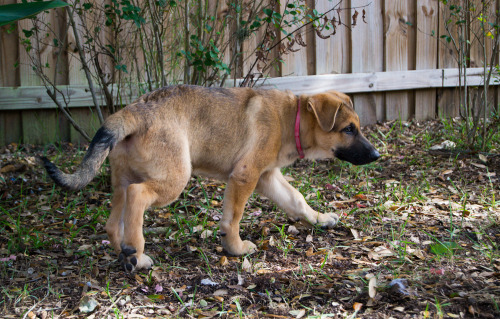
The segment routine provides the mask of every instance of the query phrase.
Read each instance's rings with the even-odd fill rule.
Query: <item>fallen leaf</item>
[[[472,163],[470,164],[478,168],[485,169],[486,169],[486,166],[482,164]]]
[[[200,234],[200,238],[203,239],[205,239],[211,237],[213,235],[213,231],[209,230],[205,230]]]
[[[89,244],[83,244],[85,245],[81,245],[78,249],[78,251],[81,251],[90,250],[93,246]]]
[[[306,252],[306,256],[309,257],[314,255],[313,247],[309,247],[307,251]]]
[[[287,232],[290,234],[295,235],[299,234],[299,232],[297,228],[295,226],[291,225],[288,228]]]
[[[361,200],[365,201],[368,200],[367,196],[364,194],[358,194],[353,197],[357,200]]]
[[[212,286],[216,286],[219,284],[215,282],[208,278],[204,278],[206,279],[202,279],[200,283],[203,285]]]
[[[305,309],[301,309],[299,310],[295,310],[289,311],[289,314],[298,319],[302,318],[306,313]]]
[[[361,309],[363,305],[362,303],[356,302],[353,304],[353,309],[356,311],[362,310]]]
[[[228,258],[226,256],[222,256],[219,261],[219,265],[221,266],[225,266],[229,264]]]
[[[377,284],[377,280],[375,276],[371,278],[370,278],[368,287],[369,289],[369,294],[370,298],[374,299],[377,293],[376,288]]]
[[[354,240],[361,240],[361,238],[358,231],[356,229],[352,228],[350,228],[350,230],[354,238]]]
[[[485,164],[489,161],[488,160],[487,156],[483,155],[484,154],[479,154],[478,156],[481,162]]]
[[[251,273],[252,271],[252,266],[251,264],[246,257],[245,257],[242,264],[242,269],[247,272]]]
[[[95,298],[85,295],[80,301],[79,306],[79,311],[83,313],[90,313],[94,311],[99,304]]]
[[[228,294],[228,290],[226,289],[220,289],[216,290],[213,294],[215,296],[221,296],[226,295]]]
[[[269,239],[269,246],[276,246],[276,244],[275,240],[273,236],[272,235]]]

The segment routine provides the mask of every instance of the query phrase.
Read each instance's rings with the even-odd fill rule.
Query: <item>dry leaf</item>
[[[242,264],[242,269],[247,272],[252,273],[252,266],[248,259],[245,257]]]
[[[221,266],[225,266],[229,264],[228,258],[226,256],[222,256],[219,261],[219,265]]]
[[[226,289],[220,289],[216,290],[213,294],[215,296],[221,296],[226,295],[228,294],[228,290]]]
[[[375,276],[371,278],[370,278],[368,287],[369,289],[369,294],[370,298],[374,299],[377,293],[376,288],[377,284],[377,280]]]
[[[288,228],[287,232],[290,234],[295,235],[299,234],[299,232],[295,226],[291,225]]]
[[[472,163],[470,164],[474,166],[476,166],[474,167],[485,169],[486,167],[486,166],[482,164]]]
[[[275,240],[273,236],[272,235],[269,239],[269,246],[276,246],[276,244]]]
[[[301,309],[299,310],[295,310],[289,311],[289,314],[298,319],[302,318],[306,313],[305,309]]]
[[[314,255],[313,247],[309,247],[309,248],[306,252],[306,256],[309,257]]]
[[[205,230],[200,234],[200,238],[203,239],[205,239],[211,237],[213,235],[213,231],[209,230]]]
[[[350,228],[352,234],[354,238],[354,240],[361,240],[361,238],[358,231],[356,229],[352,228]]]
[[[362,310],[361,309],[363,305],[362,303],[356,302],[353,304],[353,309],[356,311]]]
[[[194,233],[199,232],[203,230],[203,225],[198,225],[194,227],[193,226],[193,231]]]

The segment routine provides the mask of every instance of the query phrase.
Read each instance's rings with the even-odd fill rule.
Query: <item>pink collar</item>
[[[298,98],[298,106],[295,124],[295,136],[296,148],[299,154],[299,156],[302,160],[305,156],[305,155],[302,148],[300,140],[300,95]]]

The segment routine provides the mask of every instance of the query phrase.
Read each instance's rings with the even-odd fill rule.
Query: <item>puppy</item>
[[[232,255],[243,255],[255,251],[256,245],[239,237],[239,225],[247,200],[254,190],[274,201],[292,219],[328,227],[334,226],[338,220],[337,214],[315,212],[306,202],[303,196],[286,181],[279,170],[299,158],[319,159],[336,157],[357,165],[369,163],[379,158],[379,153],[361,133],[359,119],[348,96],[335,91],[312,95],[295,96],[289,92],[243,88],[209,88],[185,85],[162,88],[144,95],[136,101],[108,118],[95,135],[82,162],[73,174],[65,174],[44,157],[44,164],[50,176],[57,184],[72,190],[79,190],[91,181],[107,157],[110,161],[113,190],[112,211],[106,225],[106,231],[124,269],[129,272],[142,268],[150,268],[154,262],[144,252],[143,213],[149,206],[165,206],[176,200],[193,174],[199,174],[228,182],[224,194],[223,216],[220,223],[220,233],[224,249]]]

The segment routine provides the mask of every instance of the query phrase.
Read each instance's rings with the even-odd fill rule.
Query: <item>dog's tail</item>
[[[67,174],[63,172],[58,168],[46,157],[42,157],[43,163],[49,175],[58,185],[71,190],[80,190],[89,183],[97,174],[99,169],[114,146],[119,142],[136,131],[136,126],[137,120],[128,112],[123,110],[110,116],[103,125],[96,133],[92,140],[86,153],[80,165],[73,174]]]

